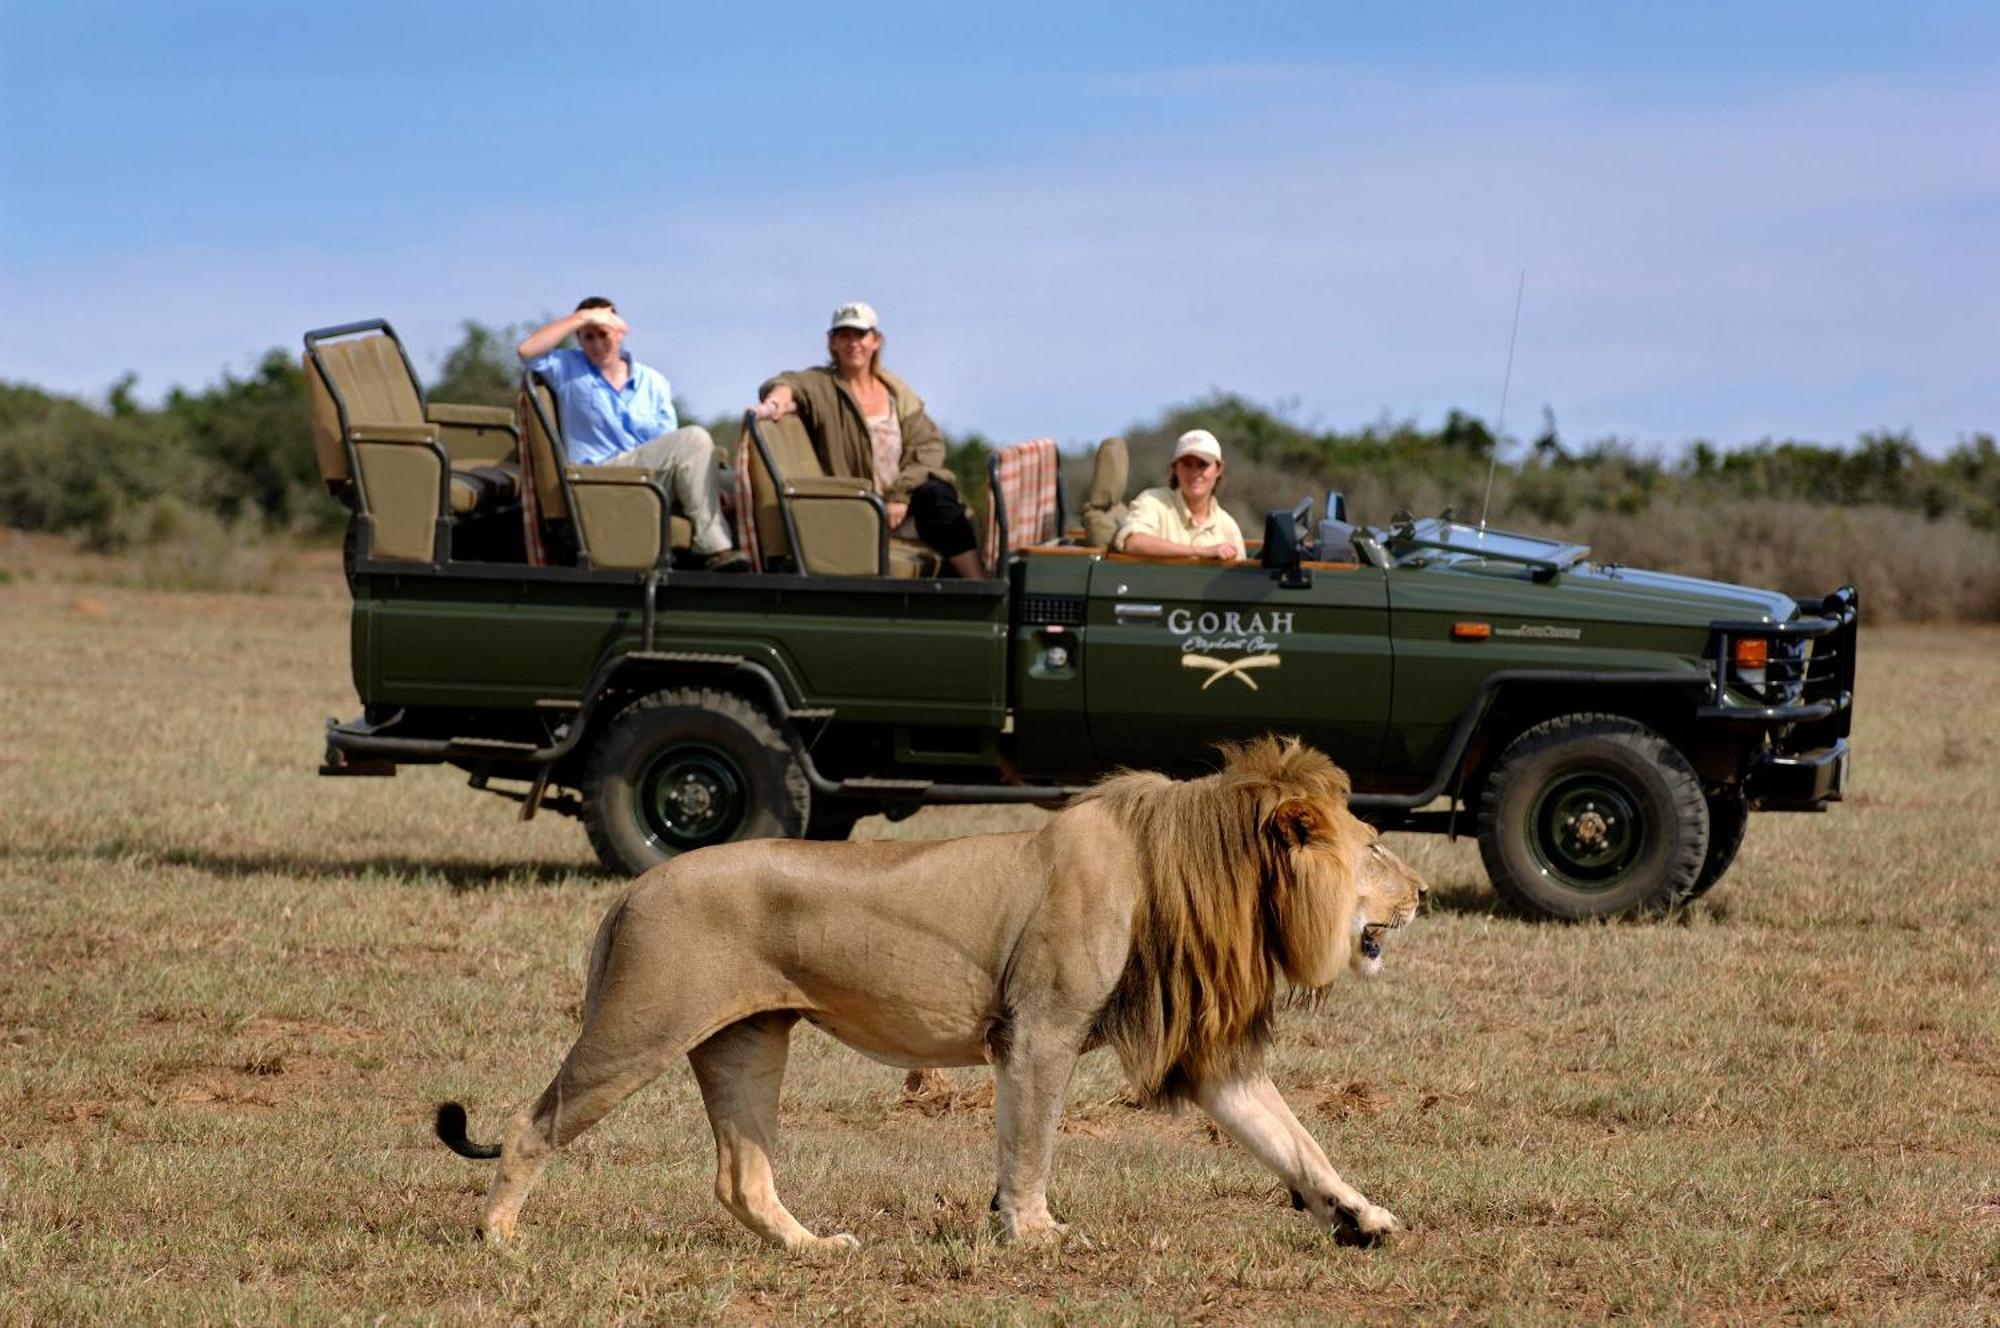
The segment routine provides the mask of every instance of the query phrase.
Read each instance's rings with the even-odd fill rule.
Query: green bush
[[[71,532],[95,549],[109,550],[127,547],[128,512],[162,496],[179,493],[205,503],[216,478],[212,466],[194,452],[179,425],[150,415],[112,414],[26,387],[0,385],[0,523],[24,529]]]

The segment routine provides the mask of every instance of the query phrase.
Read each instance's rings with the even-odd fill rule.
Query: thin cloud
[[[1192,135],[1135,130],[1003,168],[927,171],[671,204],[623,224],[614,254],[538,239],[604,226],[587,204],[489,211],[370,252],[188,250],[115,264],[13,273],[9,307],[93,310],[88,342],[53,337],[32,317],[0,334],[7,376],[92,392],[129,366],[153,389],[202,381],[311,325],[387,313],[430,364],[466,318],[515,323],[601,290],[634,314],[634,351],[659,363],[702,411],[740,406],[767,372],[816,358],[828,308],[861,297],[884,310],[892,362],[911,374],[949,428],[1090,439],[1217,386],[1298,402],[1301,416],[1343,424],[1496,405],[1517,272],[1529,273],[1510,414],[1518,427],[1553,404],[1567,437],[1849,439],[1867,427],[1911,427],[1931,447],[2000,422],[2000,391],[1988,364],[2000,277],[1991,245],[2000,127],[1985,90],[1935,81],[1829,83],[1690,107],[1592,89],[1492,84],[1390,97],[1383,76],[1290,65],[1168,72],[1234,98],[1230,115]]]

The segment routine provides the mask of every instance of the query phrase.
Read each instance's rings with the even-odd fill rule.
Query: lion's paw
[[[811,1258],[848,1255],[861,1249],[861,1241],[851,1233],[841,1232],[826,1237],[812,1236],[790,1247],[793,1254]]]
[[[1091,1247],[1090,1240],[1079,1232],[1073,1232],[1069,1225],[1047,1217],[1037,1219],[1002,1220],[1000,1227],[1001,1240],[1005,1243],[1024,1246],[1032,1246],[1056,1244],[1074,1244],[1086,1249]]]
[[[1339,1243],[1371,1247],[1379,1244],[1391,1234],[1401,1229],[1401,1223],[1391,1211],[1373,1204],[1365,1203],[1358,1208],[1335,1207],[1334,1212],[1336,1220],[1334,1236]]]
[[[517,1244],[517,1228],[514,1219],[488,1218],[479,1222],[474,1229],[474,1238],[489,1248],[504,1250],[512,1248]]]

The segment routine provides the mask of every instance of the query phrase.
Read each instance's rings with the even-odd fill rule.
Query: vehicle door
[[[1255,564],[1152,561],[1111,554],[1094,564],[1088,588],[1084,673],[1091,741],[1098,761],[1187,771],[1210,763],[1212,742],[1272,732],[1302,736],[1354,772],[1372,769],[1381,751],[1391,706],[1392,661],[1385,576],[1379,569],[1348,563],[1307,563],[1306,584],[1287,588],[1274,573]]]

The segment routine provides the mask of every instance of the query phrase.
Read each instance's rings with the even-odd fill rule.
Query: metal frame
[[[770,449],[760,429],[756,411],[751,409],[744,412],[743,428],[748,432],[776,496],[792,559],[801,575],[812,575],[792,511],[791,500],[782,474],[773,461]],[[890,570],[890,533],[885,504],[880,495],[871,492],[864,496],[874,507],[878,520],[878,576],[888,578]],[[755,474],[750,477],[752,511],[741,515],[750,522],[755,522]],[[760,543],[760,564],[763,555]]]
[[[1836,737],[1846,737],[1851,721],[1851,702],[1855,676],[1855,649],[1858,639],[1858,591],[1847,585],[1823,598],[1818,615],[1777,623],[1742,620],[1717,621],[1710,624],[1716,640],[1716,662],[1709,702],[1696,712],[1700,718],[1768,723],[1808,722],[1843,715]],[[1823,687],[1828,694],[1798,705],[1748,707],[1725,704],[1732,670],[1731,647],[1733,639],[1746,637],[1773,639],[1831,639],[1834,670],[1830,676],[1813,677],[1811,665],[1827,657],[1797,661],[1773,658],[1766,668],[1798,668],[1801,694]]]
[[[1035,803],[1060,802],[1084,790],[1078,785],[962,784],[916,779],[860,778],[836,781],[819,771],[794,720],[831,720],[832,709],[793,708],[776,676],[765,666],[740,655],[642,650],[606,658],[594,672],[561,740],[541,747],[482,739],[403,738],[386,734],[404,717],[403,709],[379,723],[361,717],[343,722],[329,720],[321,775],[379,775],[383,763],[434,764],[456,759],[497,759],[546,769],[571,752],[590,728],[595,711],[622,671],[631,666],[663,665],[681,674],[736,674],[758,683],[775,712],[784,736],[816,796],[894,804]],[[540,797],[530,798],[523,814],[531,817]],[[535,779],[537,789],[546,788],[546,777]]]
[[[1558,545],[1543,557],[1474,547],[1452,541],[1420,537],[1415,533],[1417,521],[1412,520],[1390,526],[1386,544],[1392,548],[1400,546],[1435,550],[1529,566],[1536,580],[1547,580],[1574,566],[1588,555],[1590,546],[1575,544]]]

